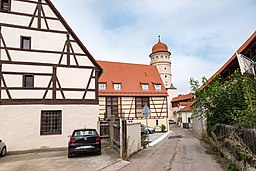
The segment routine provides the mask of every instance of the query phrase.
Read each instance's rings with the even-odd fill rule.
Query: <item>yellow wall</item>
[[[152,127],[156,127],[158,131],[159,130],[161,129],[159,127],[162,124],[168,126],[167,121],[168,112],[167,111],[167,98],[165,97],[149,97],[150,105],[151,117],[149,120],[149,126]],[[122,103],[119,107],[119,116],[121,116],[121,115],[128,120],[132,120],[134,122],[141,122],[146,125],[146,122],[142,115],[136,115],[135,106],[135,97],[118,97],[119,104]],[[106,97],[99,97],[99,118],[104,121],[104,115],[106,108]],[[156,124],[156,120],[158,120],[158,126]],[[120,111],[120,107],[121,105],[121,109]]]

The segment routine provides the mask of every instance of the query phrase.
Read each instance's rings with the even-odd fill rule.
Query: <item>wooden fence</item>
[[[249,146],[249,147],[255,155],[256,153],[256,129],[245,129],[244,131],[243,140],[245,144]]]
[[[100,121],[100,135],[101,139],[110,139],[110,121]]]
[[[111,118],[111,121],[100,121],[100,137],[103,139],[109,140],[111,142],[111,146],[119,152],[120,152],[120,157],[121,155],[123,159],[126,158],[127,150],[127,129],[126,120],[121,120],[122,123],[121,124],[120,121],[120,119],[117,119]],[[123,126],[121,127],[120,128],[120,124]],[[121,134],[123,135],[120,135]]]
[[[256,153],[256,129],[244,129],[242,133],[241,137],[243,141],[250,149],[255,155]],[[228,136],[234,129],[234,126],[230,125],[224,125],[224,124],[220,126],[218,133],[224,138]]]

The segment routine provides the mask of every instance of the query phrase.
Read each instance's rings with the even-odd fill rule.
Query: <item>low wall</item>
[[[127,143],[128,141],[127,146],[127,157],[128,157],[134,153],[140,150],[141,148],[141,130],[140,123],[129,123],[131,124],[127,124]]]

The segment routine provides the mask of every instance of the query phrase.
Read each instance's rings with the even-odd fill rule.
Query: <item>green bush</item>
[[[166,129],[166,127],[163,123],[160,127],[162,132],[164,132]]]
[[[146,148],[148,143],[146,140],[147,138],[147,134],[143,133],[141,135],[141,146],[144,148]]]

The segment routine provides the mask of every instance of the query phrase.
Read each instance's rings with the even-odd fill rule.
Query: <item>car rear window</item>
[[[75,131],[73,134],[74,137],[78,137],[89,136],[96,136],[97,135],[96,131],[92,130],[77,130],[79,131]]]

